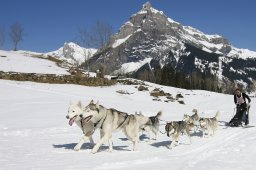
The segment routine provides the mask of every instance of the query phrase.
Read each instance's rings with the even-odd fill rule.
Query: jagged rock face
[[[249,58],[251,58],[251,63],[256,65],[255,59],[256,57],[256,53],[248,50],[238,49],[232,46],[227,39],[218,35],[207,35],[196,29],[189,26],[185,26],[167,17],[164,13],[153,8],[150,3],[146,3],[140,11],[130,17],[129,21],[124,24],[120,29],[119,32],[112,37],[107,47],[97,52],[91,60],[92,69],[98,69],[100,64],[104,63],[107,67],[107,73],[117,73],[118,71],[127,72],[133,72],[140,71],[144,68],[151,69],[150,63],[151,59],[158,62],[161,67],[168,65],[186,74],[190,74],[194,71],[203,72],[209,72],[220,77],[225,76],[233,81],[235,76],[230,77],[229,74],[223,73],[223,71],[230,72],[226,69],[233,63],[234,58],[245,61]],[[250,69],[250,76],[252,72],[256,73],[254,69]],[[240,67],[244,71],[249,69]],[[226,67],[225,69],[221,67]]]
[[[137,62],[146,58],[150,57],[159,60],[164,60],[161,62],[166,63],[164,56],[168,56],[170,43],[170,40],[167,35],[172,36],[176,40],[173,48],[179,48],[182,44],[176,41],[179,39],[179,35],[176,31],[181,25],[175,22],[171,23],[168,21],[168,17],[161,12],[154,10],[149,4],[145,4],[142,10],[137,14],[135,14],[130,17],[130,21],[126,22],[120,29],[119,33],[113,36],[108,47],[100,53],[94,57],[94,61],[97,60],[96,64],[96,68],[99,63],[103,62],[103,58],[105,58],[105,61],[108,67],[108,74],[120,68],[123,63],[132,62]]]

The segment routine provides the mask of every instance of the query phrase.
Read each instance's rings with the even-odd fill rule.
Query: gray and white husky
[[[200,129],[201,127],[203,134],[203,138],[205,135],[207,130],[208,135],[209,135],[213,136],[218,127],[218,119],[220,115],[220,111],[218,111],[215,116],[216,117],[210,118],[200,118],[199,122],[200,124]]]
[[[197,109],[193,109],[192,112],[194,112],[194,114],[190,116],[190,115],[185,114],[183,118],[183,120],[187,122],[189,124],[194,125],[194,132],[198,131],[200,124],[199,125],[199,120],[200,118],[198,114],[198,110]]]
[[[160,111],[154,116],[147,117],[143,115],[141,114],[143,113],[139,113],[143,116],[147,118],[148,118],[148,122],[140,127],[140,129],[147,132],[149,136],[150,141],[152,139],[156,140],[157,139],[157,135],[159,131],[160,122],[160,118],[162,115],[162,111]],[[151,136],[152,132],[154,134],[154,138],[152,138],[152,134]]]
[[[168,137],[172,137],[172,143],[168,146],[171,150],[172,149],[174,145],[175,146],[179,144],[179,139],[182,134],[184,134],[188,136],[189,140],[189,144],[191,144],[191,142],[190,129],[194,127],[190,125],[192,124],[189,124],[185,121],[173,121],[168,123],[167,123],[165,127],[165,131],[166,131]]]
[[[106,141],[109,140],[109,151],[113,150],[112,142],[110,142],[110,141],[112,137],[112,133],[115,131],[122,130],[128,139],[132,141],[133,143],[133,150],[137,150],[137,145],[139,138],[139,130],[142,125],[147,123],[148,122],[148,118],[143,116],[144,115],[137,114],[133,115],[129,115],[126,113],[119,111],[115,109],[110,109],[106,108],[98,103],[94,104],[93,99],[86,108],[82,115],[81,116],[85,122],[89,122],[90,121],[94,123],[94,127],[96,128],[100,128],[102,132],[103,136],[102,134],[100,141],[93,147],[92,152],[92,153],[96,153],[101,145]]]
[[[82,105],[81,101],[77,102],[79,103],[74,104],[71,102],[70,101],[70,105],[68,109],[68,113],[66,116],[67,119],[69,119],[69,125],[72,126],[75,122],[77,125],[83,132],[84,133],[79,142],[74,148],[74,150],[79,151],[82,145],[89,139],[92,146],[94,146],[94,142],[92,136],[93,133],[95,128],[94,129],[94,124],[91,122],[90,121],[85,123],[86,122],[83,122],[80,116],[84,110],[83,106]]]

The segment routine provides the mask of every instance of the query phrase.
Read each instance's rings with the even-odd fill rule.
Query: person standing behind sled
[[[232,120],[231,120],[229,124],[232,126],[237,126],[242,125],[242,123],[243,121],[245,125],[248,125],[249,121],[248,112],[247,114],[249,104],[248,105],[247,106],[246,99],[247,99],[250,104],[251,100],[247,94],[243,93],[242,93],[240,89],[236,89],[235,91],[234,98],[234,102],[236,105],[236,114]]]

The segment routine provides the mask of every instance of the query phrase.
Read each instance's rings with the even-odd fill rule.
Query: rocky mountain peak
[[[149,10],[152,6],[150,2],[145,2],[147,3],[143,4],[143,9]]]
[[[229,72],[235,68],[243,69],[237,63],[250,58],[250,63],[247,70],[250,70],[250,75],[254,75],[251,72],[256,69],[251,68],[256,59],[256,53],[248,50],[239,49],[232,46],[226,38],[216,34],[212,35],[206,34],[199,30],[190,26],[184,26],[180,23],[166,16],[163,12],[153,8],[151,4],[148,2],[143,5],[141,10],[131,16],[127,22],[123,24],[118,33],[113,36],[105,49],[101,49],[92,59],[92,68],[97,69],[102,63],[106,65],[106,73],[110,74],[120,72],[124,73],[136,72],[142,68],[150,69],[167,67],[171,67],[185,74],[190,74],[195,71],[198,72],[208,72],[214,75],[224,75],[218,77],[227,77],[230,79],[234,79],[235,75],[243,74],[247,71]],[[256,76],[251,76],[254,80]],[[243,80],[249,82],[249,79]],[[221,68],[226,66],[226,69]]]

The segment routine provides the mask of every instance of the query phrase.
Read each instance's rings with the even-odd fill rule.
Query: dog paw
[[[92,149],[91,153],[93,154],[97,153],[97,149]]]
[[[166,147],[171,150],[172,149],[174,148],[171,146]]]
[[[133,151],[138,151],[138,149],[139,148],[135,147],[134,146]]]
[[[113,149],[108,149],[107,151],[110,153],[114,152],[113,151]]]
[[[75,151],[79,151],[80,149],[80,147],[79,146],[75,146],[74,149]]]

